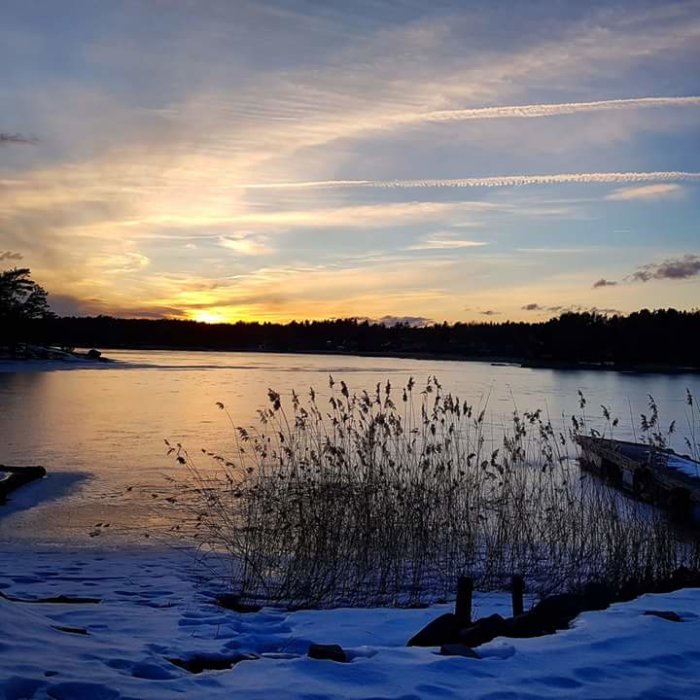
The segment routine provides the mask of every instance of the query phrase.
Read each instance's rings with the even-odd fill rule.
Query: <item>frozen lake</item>
[[[257,409],[266,406],[269,386],[287,397],[294,389],[303,396],[311,385],[321,397],[327,391],[329,374],[346,382],[351,390],[372,389],[376,383],[390,380],[397,389],[413,376],[419,389],[429,375],[435,375],[445,389],[476,405],[488,403],[489,428],[495,436],[515,407],[522,411],[542,408],[556,425],[562,425],[562,414],[579,413],[577,392],[581,390],[588,399],[587,413],[598,420],[604,403],[620,421],[617,437],[633,439],[632,421],[639,429],[639,413],[648,412],[648,394],[655,396],[664,426],[676,419],[679,433],[671,444],[683,453],[682,435],[687,433],[686,388],[700,397],[700,376],[533,369],[482,363],[323,355],[294,355],[253,353],[109,351],[105,354],[119,361],[114,364],[82,365],[69,369],[48,369],[49,365],[0,364],[0,463],[19,465],[42,464],[49,470],[50,478],[21,492],[0,513],[0,540],[27,538],[60,542],[91,542],[88,536],[98,522],[110,522],[113,543],[132,540],[162,526],[164,476],[179,474],[173,460],[167,456],[163,440],[179,441],[194,455],[203,447],[225,454],[231,443],[231,428],[225,415],[215,407],[218,401],[225,403],[236,425],[255,424]]]

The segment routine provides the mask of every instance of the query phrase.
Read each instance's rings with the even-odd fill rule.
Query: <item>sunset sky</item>
[[[421,0],[281,0],[277,2],[215,0],[0,0],[0,268],[29,267],[58,313],[191,318],[207,321],[361,317],[444,321],[545,319],[565,309],[632,310],[672,306],[687,309],[700,307],[700,2],[528,2]]]

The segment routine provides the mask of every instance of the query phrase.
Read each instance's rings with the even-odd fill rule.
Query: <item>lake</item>
[[[587,413],[599,420],[603,403],[621,420],[617,437],[634,438],[631,416],[638,431],[640,413],[648,411],[648,394],[655,396],[664,426],[676,419],[679,432],[671,445],[684,452],[681,436],[687,432],[686,388],[700,397],[700,376],[536,369],[488,363],[324,355],[298,355],[254,353],[138,351],[106,351],[117,363],[55,368],[48,364],[0,363],[0,464],[41,464],[49,470],[50,477],[17,493],[10,504],[0,510],[0,540],[30,539],[51,543],[89,544],[97,532],[101,545],[130,543],[161,530],[166,522],[166,476],[187,477],[166,452],[164,439],[181,443],[194,455],[203,447],[224,454],[231,449],[231,426],[215,402],[223,402],[237,425],[255,424],[257,410],[267,405],[267,388],[272,388],[288,398],[294,389],[303,396],[311,385],[322,398],[328,390],[328,375],[344,380],[351,390],[372,389],[376,383],[389,381],[398,388],[413,376],[419,387],[433,374],[447,390],[476,405],[487,403],[489,429],[495,437],[516,406],[521,411],[542,408],[560,426],[563,414],[579,413],[578,390],[588,398]]]

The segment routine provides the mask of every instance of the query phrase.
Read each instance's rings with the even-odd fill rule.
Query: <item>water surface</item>
[[[310,385],[317,389],[322,402],[327,391],[329,373],[357,391],[388,380],[398,387],[414,376],[419,387],[431,374],[437,377],[445,389],[476,405],[487,402],[490,428],[495,436],[516,406],[520,411],[541,408],[558,424],[563,414],[578,413],[578,390],[587,396],[590,417],[600,417],[602,403],[622,420],[618,436],[633,438],[632,421],[638,426],[639,413],[647,412],[648,394],[655,396],[665,425],[675,419],[682,434],[686,423],[686,388],[700,397],[699,376],[529,369],[487,363],[323,355],[298,355],[251,353],[135,351],[111,351],[105,354],[119,361],[113,364],[78,365],[59,369],[49,364],[0,364],[0,464],[42,464],[50,471],[50,478],[40,485],[29,487],[0,512],[0,539],[35,538],[54,541],[89,541],[90,532],[102,538],[140,537],[162,525],[165,476],[186,476],[166,454],[164,439],[180,442],[196,455],[202,447],[223,453],[231,450],[231,429],[226,417],[215,405],[223,401],[236,424],[249,425],[255,422],[258,409],[265,406],[268,387],[288,397],[293,389],[303,395]],[[109,522],[111,531],[95,525]],[[676,439],[675,447],[682,449],[682,440]]]

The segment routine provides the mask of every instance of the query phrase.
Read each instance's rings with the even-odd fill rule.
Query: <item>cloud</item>
[[[18,261],[23,259],[23,255],[17,252],[6,250],[7,251],[0,250],[0,261],[13,260]]]
[[[242,189],[273,188],[344,188],[349,187],[395,189],[429,188],[516,187],[533,185],[572,184],[600,184],[683,181],[700,181],[700,172],[666,171],[652,172],[597,172],[548,174],[525,174],[505,176],[406,180],[401,179],[387,180],[337,180],[242,184],[235,186]]]
[[[685,188],[679,184],[673,183],[660,183],[658,184],[647,185],[635,187],[618,188],[604,198],[607,200],[614,201],[647,200],[681,196],[685,191]]]
[[[551,254],[558,255],[566,255],[586,253],[591,251],[591,247],[553,247],[532,247],[516,248],[515,251],[521,253]]]
[[[482,315],[487,316],[492,316],[499,315],[502,313],[494,310],[485,310],[478,312]]]
[[[438,221],[460,217],[461,224],[466,225],[462,217],[504,212],[516,215],[530,214],[537,215],[550,213],[550,208],[543,207],[526,213],[507,203],[500,204],[478,201],[446,202],[422,201],[407,201],[386,203],[323,207],[303,209],[281,209],[223,212],[219,214],[197,212],[178,214],[167,212],[144,216],[121,222],[123,226],[131,228],[135,234],[141,227],[147,231],[146,238],[152,238],[154,226],[166,229],[169,239],[176,229],[188,229],[205,227],[210,230],[216,227],[228,230],[233,227],[244,227],[252,229],[268,228],[278,232],[294,228],[310,229],[314,228],[379,228],[400,225],[412,225],[419,222]],[[226,236],[234,242],[240,239],[235,236]],[[557,209],[553,213],[559,216],[561,210]]]
[[[237,234],[229,236],[223,236],[219,238],[220,245],[241,255],[250,256],[264,255],[272,252],[272,248],[268,244],[268,239],[264,236],[252,236],[245,234]]]
[[[409,250],[451,250],[485,246],[489,242],[469,240],[456,238],[452,234],[446,233],[445,234],[435,233],[427,236],[417,243],[408,247]]]
[[[124,318],[144,318],[148,319],[171,318],[186,318],[185,312],[178,307],[165,305],[153,305],[146,308],[135,304],[116,305],[101,297],[91,296],[80,297],[68,294],[58,294],[51,292],[48,298],[50,309],[59,316],[86,316],[107,315]]]
[[[434,323],[431,319],[421,316],[398,316],[386,315],[373,322],[390,327],[398,324],[407,325],[411,327],[419,328],[428,326]]]
[[[483,24],[475,25],[457,12],[450,17],[403,24],[398,15],[393,29],[369,33],[341,50],[333,62],[321,69],[289,68],[279,80],[261,79],[248,89],[236,94],[236,109],[240,114],[248,138],[268,150],[271,145],[287,152],[363,135],[377,130],[413,123],[551,115],[584,112],[692,105],[695,97],[651,97],[572,103],[518,105],[469,109],[443,109],[447,105],[494,104],[523,92],[523,87],[549,85],[553,89],[587,86],[599,76],[609,80],[612,66],[620,73],[655,59],[662,61],[685,49],[692,49],[697,39],[697,19],[691,8],[683,11],[676,4],[666,11],[617,11],[593,12],[583,21],[572,21],[567,27],[553,23],[547,36],[533,30],[533,42],[515,42],[512,50],[464,51],[465,44],[484,45]],[[286,118],[270,123],[271,106]],[[284,130],[288,132],[284,142],[278,145],[276,136]]]
[[[466,193],[363,190],[355,200],[346,196],[356,174],[366,188],[383,187],[382,178],[506,173],[504,178],[467,178],[474,188],[548,183],[551,176],[513,174],[624,168],[608,153],[602,166],[586,158],[541,162],[519,149],[520,161],[467,159],[457,150],[427,158],[421,150],[421,136],[450,138],[464,132],[484,150],[501,140],[480,137],[482,128],[517,131],[523,150],[530,146],[521,129],[551,128],[551,121],[506,122],[502,119],[593,112],[580,120],[627,122],[637,108],[664,120],[663,97],[538,105],[544,85],[551,99],[593,99],[639,88],[636,75],[646,75],[644,86],[682,62],[678,51],[697,51],[698,11],[662,3],[650,13],[647,6],[557,15],[543,29],[539,10],[528,27],[487,13],[475,24],[470,11],[428,12],[411,2],[411,21],[394,9],[388,26],[380,28],[372,14],[329,10],[338,21],[311,11],[314,36],[298,31],[289,5],[248,18],[245,2],[224,22],[187,2],[172,4],[193,14],[181,28],[169,16],[160,18],[173,30],[162,35],[124,30],[130,20],[66,49],[86,57],[113,81],[83,81],[84,76],[65,72],[46,82],[38,75],[10,87],[14,102],[34,120],[10,122],[39,135],[51,148],[27,164],[21,159],[43,149],[8,147],[19,167],[2,173],[18,182],[0,195],[4,247],[22,251],[58,292],[108,299],[113,308],[178,304],[183,278],[246,274],[245,282],[235,282],[236,301],[250,305],[235,314],[274,313],[264,305],[279,288],[294,287],[258,266],[250,246],[230,233],[254,229],[282,247],[274,264],[299,267],[291,276],[304,292],[295,293],[284,317],[348,313],[441,315],[460,302],[488,276],[476,261],[475,274],[434,272],[427,283],[405,262],[371,271],[371,287],[364,263],[351,272],[305,270],[320,258],[337,263],[349,240],[358,248],[368,239],[357,228],[397,227],[391,246],[409,246],[423,233],[482,215],[482,211],[450,203]],[[349,142],[411,118],[424,122],[492,120],[481,127],[437,126],[401,143]],[[113,257],[113,267],[128,280],[104,274],[103,260],[139,249],[154,261]],[[254,192],[236,188],[243,182],[271,183],[281,191]],[[470,303],[478,309],[507,309],[509,302],[489,298]],[[565,132],[561,143],[569,149],[577,136],[569,121],[556,120]],[[441,199],[439,203],[372,204],[377,199]],[[546,287],[515,298],[557,298],[559,304],[572,301],[564,295],[549,296]],[[189,298],[192,303],[226,303],[211,290]],[[427,244],[444,249],[464,245],[437,235]],[[270,43],[269,16],[279,14],[282,29]],[[664,105],[693,116],[695,109],[680,102]],[[368,22],[349,37],[344,31],[360,19]],[[183,241],[198,247],[198,255],[186,256]],[[348,230],[330,235],[313,229],[334,227]],[[428,187],[463,186],[436,179]],[[140,8],[136,26],[151,26]],[[317,198],[328,181],[338,188]],[[280,54],[280,40],[290,40],[289,52]],[[230,241],[231,255],[221,247],[221,236]],[[261,34],[270,50],[260,52]],[[509,192],[485,193],[494,200]],[[414,187],[408,179],[395,187]]]
[[[39,141],[34,137],[27,137],[17,133],[8,133],[0,132],[0,145],[7,144],[11,144],[32,145],[37,143]]]
[[[117,254],[109,255],[94,261],[96,267],[105,273],[116,274],[137,272],[145,268],[150,264],[150,260],[147,256],[134,252],[128,252]]]
[[[521,310],[530,311],[539,311],[546,310],[541,306],[537,303],[530,303],[520,307],[523,309]]]
[[[609,280],[601,278],[592,285],[594,289],[599,288],[611,286],[615,286],[619,283],[617,281]]]
[[[113,309],[98,299],[94,298],[79,298],[71,295],[51,293],[48,299],[51,310],[59,316],[83,316],[105,314],[113,314]]]
[[[626,278],[632,282],[638,281],[645,282],[652,280],[661,280],[665,279],[678,280],[688,279],[700,275],[700,255],[688,254],[678,258],[669,258],[659,263],[652,263],[642,266]]]
[[[621,310],[613,308],[600,308],[596,306],[585,306],[577,304],[573,304],[565,307],[558,307],[562,314],[567,313],[583,313],[609,315],[619,315],[623,313]]]

